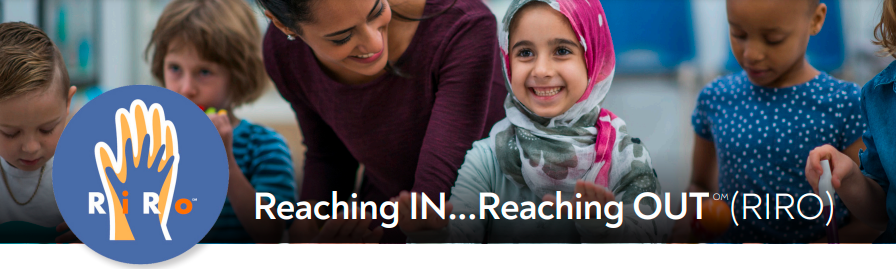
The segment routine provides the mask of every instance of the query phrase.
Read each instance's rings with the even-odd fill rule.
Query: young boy
[[[38,28],[26,22],[0,23],[0,178],[3,182],[0,186],[0,229],[14,229],[24,229],[32,224],[49,228],[45,229],[35,228],[26,230],[52,234],[54,227],[64,222],[56,204],[52,183],[53,158],[57,143],[67,121],[71,100],[77,88],[70,86],[68,74],[61,53],[46,34]],[[46,234],[20,235],[31,239],[46,238]],[[0,231],[8,234],[23,231]],[[13,222],[31,223],[24,226]]]
[[[866,127],[859,111],[859,87],[855,84],[841,81],[817,70],[808,63],[805,54],[810,36],[818,34],[824,23],[827,7],[818,0],[784,1],[769,0],[727,0],[731,49],[744,71],[716,79],[700,92],[692,118],[696,134],[691,191],[703,191],[733,195],[736,191],[776,197],[776,193],[788,193],[795,197],[814,191],[804,179],[805,158],[814,147],[830,144],[853,157],[853,161],[858,162],[857,153],[864,145],[860,137]],[[732,226],[717,240],[723,242],[801,243],[825,241],[824,219],[806,220],[801,218],[761,219],[748,213],[746,221],[738,218],[739,226]],[[840,242],[871,242],[876,232],[853,220],[848,225],[840,224]],[[838,223],[847,223],[848,212],[838,199],[836,217]],[[733,208],[742,208],[745,202],[752,206],[759,202],[754,199],[738,199]],[[818,212],[818,206],[803,202],[802,212]],[[694,219],[688,216],[682,224]],[[789,201],[784,199],[781,204],[786,205]]]
[[[167,5],[158,21],[147,50],[152,50],[151,59],[152,73],[165,87],[186,97],[201,107],[232,111],[236,107],[254,101],[262,94],[267,77],[264,71],[261,50],[261,35],[252,10],[244,0],[176,0]],[[277,202],[294,200],[295,194],[295,178],[289,149],[283,137],[270,129],[238,118],[231,113],[209,115],[223,139],[230,165],[230,178],[227,197],[219,219],[202,242],[209,243],[277,243],[281,240],[286,222],[280,219],[255,219],[255,192],[267,192],[273,194]]]

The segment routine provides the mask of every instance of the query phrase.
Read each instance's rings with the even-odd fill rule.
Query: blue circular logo
[[[62,133],[55,155],[53,176],[56,201],[65,221],[77,237],[90,248],[108,258],[125,263],[146,264],[168,260],[189,250],[206,235],[219,216],[225,199],[229,174],[228,163],[224,147],[216,128],[202,111],[188,99],[167,89],[151,86],[128,86],[109,91],[95,98],[78,111]]]

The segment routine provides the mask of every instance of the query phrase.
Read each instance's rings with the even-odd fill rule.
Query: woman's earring
[[[290,41],[294,41],[295,39],[296,38],[292,35],[287,35],[287,39]]]

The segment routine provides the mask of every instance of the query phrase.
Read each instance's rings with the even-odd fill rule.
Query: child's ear
[[[265,9],[264,14],[267,18],[273,22],[274,26],[278,28],[282,32],[287,35],[297,36],[297,34],[291,30],[276,18],[270,11],[266,10]]]
[[[69,110],[73,97],[73,96],[77,91],[77,87],[75,86],[71,86],[69,89],[67,96],[66,103],[66,109]]]
[[[812,16],[812,20],[810,28],[810,34],[814,36],[818,34],[822,29],[826,16],[827,11],[827,7],[825,3],[820,3],[816,8]]]

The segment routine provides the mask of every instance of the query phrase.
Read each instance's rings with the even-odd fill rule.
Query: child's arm
[[[832,146],[825,145],[815,149],[810,153],[805,171],[807,180],[816,192],[818,191],[818,183],[822,173],[821,160],[831,160],[831,183],[844,203],[859,220],[876,230],[884,230],[888,222],[886,209],[884,189],[874,180],[864,175],[854,161],[848,156],[840,152]],[[869,149],[874,146],[869,142]],[[866,143],[871,141],[867,138]]]
[[[870,131],[873,126],[867,126],[865,120],[869,117],[866,104],[869,83],[864,89],[855,91],[858,105],[849,104],[851,111],[847,112],[853,120],[848,123],[842,137],[845,143],[854,142],[841,153],[837,149],[830,145],[819,147],[810,152],[806,166],[806,174],[807,180],[816,192],[818,191],[818,182],[822,173],[820,161],[826,159],[830,160],[832,177],[830,181],[843,202],[857,220],[857,224],[851,224],[840,230],[853,229],[866,225],[877,231],[885,231],[888,221],[886,210],[886,191],[889,181],[885,173],[875,144],[875,140]],[[871,232],[866,230],[865,233],[855,235],[840,233],[841,237],[849,239],[857,238]],[[856,139],[854,133],[864,134]]]
[[[719,191],[718,174],[718,163],[714,142],[699,136],[695,136],[695,141],[692,161],[692,173],[691,182],[688,187],[688,192],[706,192],[715,193]],[[689,212],[696,212],[690,209]]]
[[[714,142],[697,135],[695,139],[692,162],[692,174],[690,183],[686,191],[689,192],[702,192],[717,193],[719,190],[718,175],[718,162],[716,154]],[[670,240],[671,243],[687,243],[691,235],[691,225],[697,211],[696,202],[689,202],[687,205],[687,212],[686,216],[675,222]]]
[[[876,230],[856,218],[854,214],[849,216],[849,224],[838,229],[839,243],[872,243],[883,231]],[[826,244],[829,242],[826,235],[820,239],[815,241],[815,243]]]
[[[868,243],[872,242],[881,234],[881,230],[876,230],[872,228],[858,219],[854,215],[850,215],[850,221],[848,225],[842,227],[837,231],[840,238],[839,243]],[[860,137],[858,140],[848,147],[842,152],[848,156],[857,164],[861,164],[859,156],[860,151],[866,147],[862,139]],[[828,243],[827,237],[825,237],[815,242],[822,243]]]
[[[708,100],[713,100],[715,92],[713,89],[718,82],[714,81],[705,87],[698,96],[697,103],[693,112],[691,119],[695,135],[692,161],[691,178],[685,192],[702,192],[717,193],[719,190],[719,169],[717,155],[711,127],[711,122],[708,116],[714,112],[707,104]],[[695,217],[697,209],[696,202],[689,202],[686,209],[687,213],[683,218],[675,221],[672,233],[669,239],[670,243],[684,243],[690,241],[691,233],[691,225]]]
[[[688,184],[687,192],[706,192],[715,193],[719,191],[719,169],[714,138],[712,131],[712,121],[708,115],[719,113],[709,105],[711,100],[716,100],[718,93],[714,89],[718,83],[718,79],[708,85],[698,94],[697,103],[691,116],[691,121],[695,135],[690,184]],[[695,212],[690,207],[688,212]]]
[[[236,161],[233,152],[233,129],[229,115],[208,115],[218,130],[223,140],[229,163],[229,180],[227,196],[236,215],[241,224],[250,235],[256,243],[279,243],[284,230],[285,221],[277,218],[273,219],[269,219],[264,217],[260,219],[255,219],[255,194],[256,190],[246,177]]]

